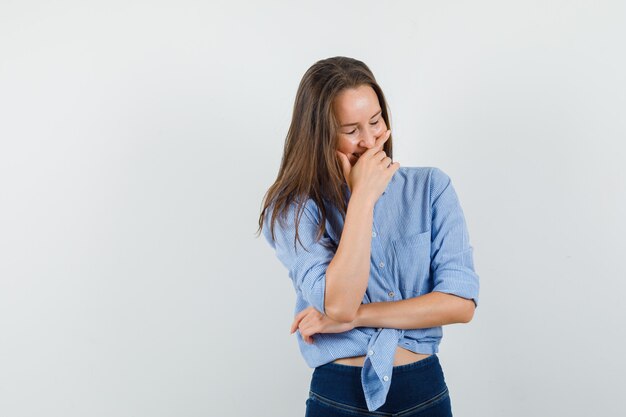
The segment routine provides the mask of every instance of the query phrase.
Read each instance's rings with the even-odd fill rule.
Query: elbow
[[[362,296],[358,299],[350,292],[344,290],[346,289],[335,290],[334,285],[331,290],[331,285],[328,281],[329,272],[327,269],[327,280],[324,298],[324,305],[325,315],[336,322],[343,323],[350,323],[356,319],[358,310]],[[355,303],[354,307],[350,306]]]
[[[446,293],[441,293],[441,295],[447,303],[445,306],[447,324],[460,323],[468,323],[472,320],[476,306],[472,298],[466,298],[456,294]]]
[[[355,320],[356,316],[356,311],[349,311],[344,308],[337,308],[331,305],[332,306],[325,306],[325,315],[331,319],[337,322],[342,323],[350,323]]]
[[[463,308],[460,314],[461,316],[461,320],[459,320],[463,323],[469,323],[473,318],[476,306],[473,300],[474,299],[465,299],[464,303],[463,304]]]
[[[465,314],[461,319],[460,322],[466,324],[470,322],[473,318],[473,314],[469,315]]]

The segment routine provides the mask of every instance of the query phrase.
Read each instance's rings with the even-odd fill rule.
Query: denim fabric
[[[362,367],[339,364],[333,362],[317,367],[313,372],[310,386],[309,397],[306,401],[306,417],[360,416],[429,417],[452,417],[451,401],[438,356],[433,354],[427,358],[405,365],[393,367],[393,377],[385,403],[375,411],[369,411],[361,384],[361,373]]]

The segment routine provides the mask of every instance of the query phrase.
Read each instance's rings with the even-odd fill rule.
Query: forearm
[[[351,196],[347,209],[343,230],[337,250],[326,271],[325,311],[328,316],[333,319],[344,322],[351,322],[354,318],[367,288],[370,272],[371,244],[374,202],[355,193]]]
[[[468,323],[473,316],[474,306],[473,301],[455,295],[439,292],[432,292],[420,296],[404,300],[384,302],[375,302],[360,305],[353,323],[356,327],[375,327],[405,329],[416,329],[433,327],[456,323]]]

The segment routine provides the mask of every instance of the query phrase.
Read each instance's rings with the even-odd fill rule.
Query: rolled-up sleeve
[[[465,218],[456,193],[449,176],[440,169],[434,166],[431,175],[430,187],[432,224],[431,233],[431,267],[434,283],[433,291],[448,293],[473,300],[476,307],[478,306],[479,292],[479,277],[475,271],[473,260],[473,248],[470,244]]]
[[[317,230],[320,219],[315,203],[311,200],[307,200],[299,220],[298,233],[299,240],[294,243],[296,227],[295,220],[296,208],[295,203],[291,205],[283,222],[276,220],[274,229],[275,240],[272,240],[270,228],[271,211],[265,216],[263,234],[268,242],[275,250],[277,257],[287,269],[296,291],[301,293],[303,298],[318,311],[325,314],[325,298],[326,271],[336,251],[328,235],[323,235],[320,240],[316,240]]]

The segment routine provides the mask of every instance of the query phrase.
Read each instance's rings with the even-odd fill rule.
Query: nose
[[[363,135],[359,144],[359,146],[369,149],[373,147],[375,143],[376,139],[375,133],[370,131],[366,131]]]

